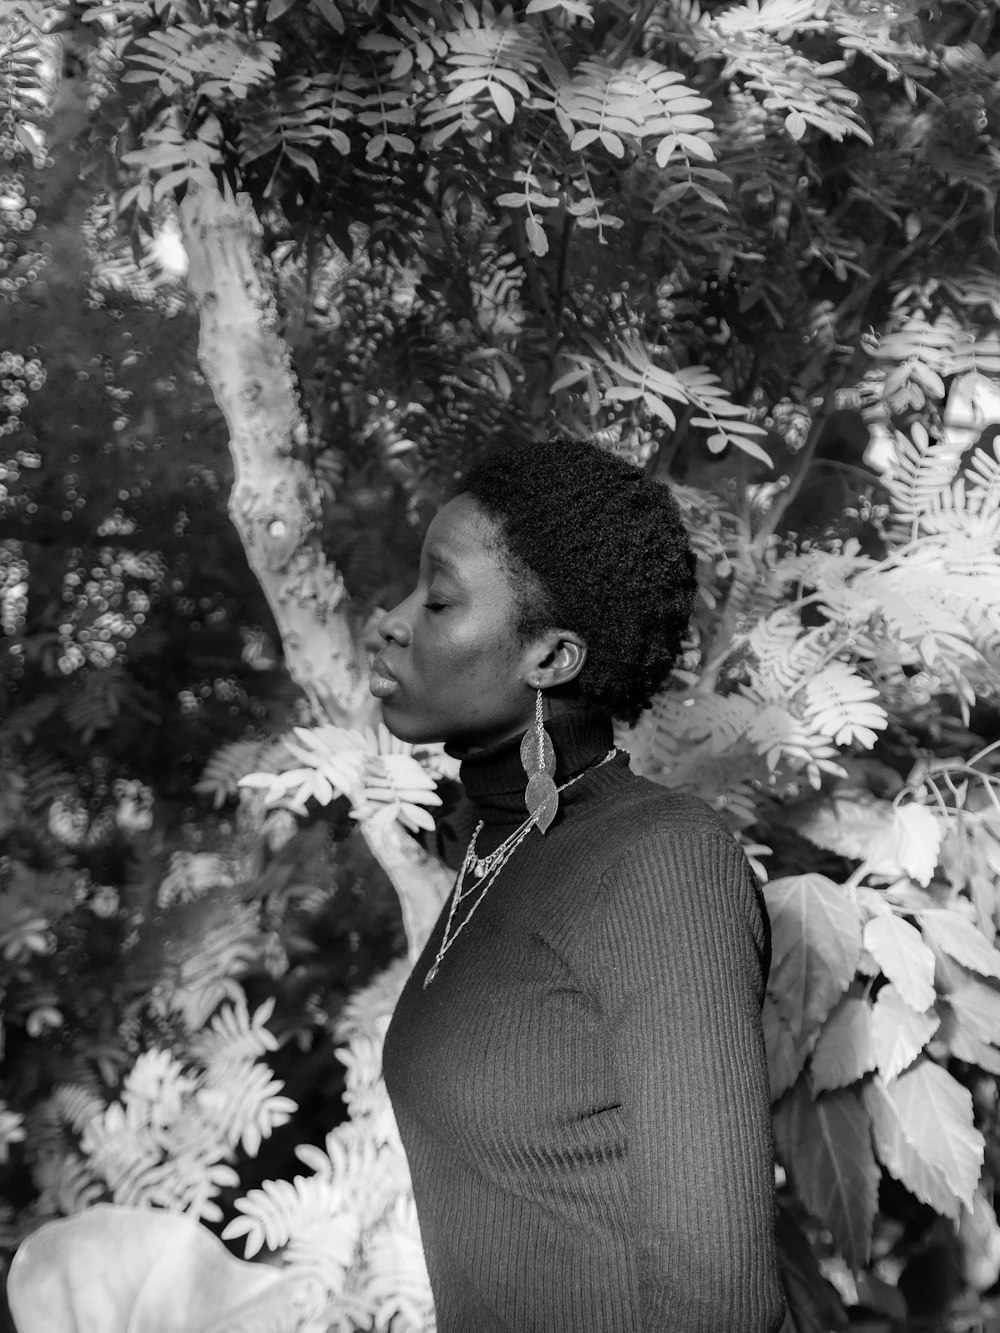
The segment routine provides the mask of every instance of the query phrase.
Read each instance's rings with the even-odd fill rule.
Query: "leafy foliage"
[[[266,1248],[279,1252],[291,1276],[311,1282],[328,1327],[345,1330],[364,1326],[418,1333],[433,1326],[433,1309],[405,1158],[381,1074],[381,1043],[388,1016],[406,976],[406,967],[396,964],[367,989],[356,993],[346,1007],[336,1035],[347,1044],[336,1051],[347,1070],[345,1097],[351,1120],[329,1133],[322,1149],[304,1144],[295,1151],[311,1174],[265,1184],[235,1203],[239,1216],[226,1227],[226,1237],[244,1237],[247,1258]]]
[[[441,805],[441,799],[434,789],[434,779],[446,775],[457,777],[457,765],[438,747],[421,747],[417,756],[413,747],[394,738],[381,723],[376,735],[370,728],[365,735],[329,725],[313,729],[298,728],[281,743],[287,759],[274,758],[284,771],[250,773],[240,779],[240,785],[263,790],[268,805],[279,804],[298,814],[305,814],[310,799],[323,806],[340,797],[348,799],[353,819],[390,823],[395,819],[412,832],[434,829],[434,821],[427,808]]]
[[[786,1277],[798,1324],[835,1327],[843,1315],[821,1274],[846,1261],[841,1280],[862,1304],[860,1277],[870,1273],[882,1175],[897,1180],[914,1199],[954,1221],[976,1209],[986,1147],[967,1082],[970,1068],[1000,1069],[1000,951],[995,944],[998,909],[993,871],[972,895],[968,867],[985,850],[1000,847],[989,750],[931,773],[917,766],[904,781],[883,764],[881,780],[894,782],[893,800],[877,796],[863,784],[863,753],[892,742],[898,724],[897,667],[907,660],[920,669],[951,654],[909,634],[909,623],[846,593],[856,582],[918,560],[926,594],[935,576],[952,586],[951,545],[935,545],[936,563],[924,561],[928,538],[936,538],[932,502],[911,534],[902,522],[885,525],[906,535],[878,561],[838,542],[787,555],[794,579],[769,549],[762,560],[777,595],[766,595],[731,641],[722,666],[728,692],[699,696],[697,673],[666,698],[632,737],[634,760],[663,782],[691,784],[697,776],[741,837],[784,821],[814,846],[796,853],[808,863],[821,847],[835,853],[843,869],[837,879],[814,871],[772,877],[764,887],[772,928],[773,956],[764,1013],[778,1152],[787,1182],[781,1198]],[[376,1217],[405,1210],[405,1169],[388,1122],[371,1118],[390,1114],[377,1076],[379,1042],[394,999],[396,970],[354,1001],[367,1020],[345,1053],[351,1121],[329,1137],[325,1157],[313,1148],[299,1153],[317,1175],[267,1183],[236,1205],[242,1215],[227,1234],[247,1236],[248,1254],[267,1246],[325,1293],[328,1318],[379,1318],[368,1284],[382,1281]],[[969,675],[944,674],[937,681],[939,707],[995,696],[992,643],[976,620],[959,624],[964,641],[980,646]],[[281,763],[306,755],[346,793],[353,785],[345,765],[357,748],[349,734],[326,728]],[[771,733],[760,717],[780,702],[796,725]],[[427,1328],[427,1309],[394,1304],[406,1327]],[[417,1267],[392,1290],[427,1295]],[[750,843],[756,857],[789,865],[789,853]],[[803,1257],[803,1224],[811,1230],[822,1268]],[[286,782],[315,795],[306,770],[289,769]],[[719,788],[718,757],[730,764],[727,783]],[[970,475],[988,472],[984,459],[972,457]],[[962,787],[949,775],[960,767],[967,777]],[[684,700],[705,700],[697,713]],[[708,544],[709,569],[719,555]],[[370,1194],[355,1185],[362,1172]],[[741,780],[743,800],[731,800]]]
[[[224,29],[215,24],[180,22],[176,26],[136,39],[131,68],[122,76],[125,82],[155,82],[159,90],[168,98],[182,90],[196,92],[210,99],[230,96],[238,100],[244,100],[254,87],[269,82],[274,73],[274,62],[280,57],[280,49],[275,43],[254,41],[245,34]]]
[[[17,5],[0,38],[5,167],[0,288],[11,312],[0,415],[16,444],[3,474],[16,535],[3,545],[2,618],[14,648],[4,732],[2,948],[10,969],[9,1098],[0,1133],[27,1204],[71,1212],[113,1188],[80,1137],[113,1105],[126,1121],[149,1054],[163,1065],[155,1104],[171,1108],[148,1179],[152,1190],[222,1042],[248,1054],[257,1039],[248,1016],[275,995],[269,1062],[299,1105],[307,1176],[254,1180],[253,1102],[229,1101],[196,1173],[176,1177],[184,1198],[229,1210],[209,1176],[234,1153],[243,1198],[235,1228],[305,1274],[340,1325],[427,1327],[429,1310],[405,1174],[377,1075],[377,1048],[399,973],[354,998],[365,1013],[342,1030],[351,1121],[329,1132],[330,1101],[291,1084],[304,1051],[313,1072],[340,998],[392,950],[358,942],[388,928],[371,866],[322,849],[365,806],[425,828],[441,770],[312,728],[280,682],[271,626],[222,521],[216,493],[229,482],[220,421],[194,368],[181,291],[154,259],[177,197],[204,185],[248,193],[261,218],[310,429],[300,448],[324,492],[326,539],[355,596],[358,629],[407,582],[423,516],[476,453],[513,433],[586,432],[674,483],[691,519],[703,601],[674,687],[626,741],[641,772],[700,793],[725,814],[767,883],[776,952],[764,1016],[781,1162],[779,1240],[797,1328],[843,1327],[843,1301],[902,1323],[902,1293],[928,1231],[917,1203],[959,1223],[960,1262],[989,1286],[998,1050],[996,692],[1000,468],[995,440],[956,435],[956,414],[1000,371],[995,334],[996,37],[981,14],[952,3],[924,13],[792,0],[722,6],[605,6],[585,0],[224,3],[214,0]],[[77,103],[54,94],[41,27],[60,34],[83,66]],[[33,230],[40,214],[87,290],[64,285]],[[40,1156],[20,1133],[41,1106],[59,1149]],[[369,897],[330,902],[331,866]],[[282,797],[265,810],[240,780],[267,771],[260,785]],[[133,236],[135,257],[121,244],[101,182]],[[879,476],[863,457],[872,438],[892,451]],[[38,330],[57,301],[66,339]],[[120,1188],[149,1183],[130,1157]],[[78,437],[65,438],[68,386]],[[114,995],[95,996],[114,967]]]
[[[991,92],[986,64],[940,60],[903,15],[890,28],[851,7],[775,2],[703,14],[696,8],[593,27],[589,7],[410,2],[401,8],[272,5],[230,15],[225,5],[162,11],[138,1],[115,7],[117,53],[144,143],[124,156],[142,179],[124,198],[145,207],[195,174],[215,170],[281,210],[293,237],[324,228],[350,254],[362,227],[375,262],[423,253],[419,303],[434,324],[473,314],[448,254],[461,226],[465,269],[477,248],[495,249],[498,229],[526,278],[507,292],[504,334],[464,336],[466,354],[486,350],[505,371],[488,394],[523,410],[536,428],[613,429],[625,441],[695,436],[761,458],[754,438],[776,382],[793,381],[803,402],[840,379],[846,349],[864,357],[868,323],[886,327],[874,357],[881,399],[894,411],[918,389],[939,399],[955,374],[993,372],[988,343],[977,339],[991,297],[973,211],[949,232],[958,175],[939,145],[945,128],[929,112],[910,133],[911,169],[902,169],[905,106],[918,87],[956,109],[963,95],[986,116]],[[627,260],[633,276],[627,306],[600,315],[599,250],[607,246]],[[962,138],[961,168],[991,182],[995,171],[982,131]],[[955,243],[952,271],[928,284],[923,259],[946,236]],[[838,144],[850,188],[841,204],[830,197],[823,169]],[[748,318],[756,324],[754,365],[738,351]],[[579,370],[590,364],[608,379],[603,396]],[[83,6],[84,18],[108,22],[107,5]],[[431,188],[420,202],[415,186],[429,169]],[[835,295],[856,276],[876,273],[847,293]],[[184,114],[163,116],[164,96]],[[691,406],[678,422],[670,401]],[[877,254],[900,253],[880,268]]]
[[[272,1008],[272,1003],[250,1016],[244,1007],[227,1006],[219,1011],[208,1037],[193,1052],[203,1060],[202,1068],[186,1068],[167,1051],[152,1048],[141,1053],[124,1080],[120,1099],[86,1117],[74,1116],[80,1137],[80,1163],[116,1203],[164,1207],[216,1221],[222,1216],[214,1197],[223,1186],[236,1186],[239,1177],[230,1164],[238,1146],[254,1157],[262,1140],[288,1119],[296,1103],[278,1095],[281,1087],[256,1060],[278,1044],[264,1026]]]
[[[103,1203],[77,1216],[51,1221],[30,1238],[12,1267],[7,1286],[8,1303],[20,1329],[45,1325],[54,1330],[68,1328],[83,1316],[105,1333],[142,1333],[170,1318],[194,1333],[304,1333],[301,1303],[294,1284],[271,1269],[247,1264],[231,1255],[221,1241],[192,1218],[161,1210]],[[92,1274],[93,1256],[103,1245],[114,1251],[115,1263],[99,1282],[90,1281],[82,1316],[78,1285],[79,1273]]]

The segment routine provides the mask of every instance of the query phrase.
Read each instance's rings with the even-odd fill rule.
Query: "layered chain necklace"
[[[442,960],[476,912],[500,872],[537,822],[537,816],[531,813],[524,822],[493,851],[480,858],[476,853],[476,842],[484,824],[483,820],[478,823],[467,848],[457,880],[441,944],[423,982],[425,990],[438,974]],[[561,793],[589,774],[613,759],[619,750],[613,747],[602,759],[556,789]],[[455,918],[459,905],[468,900],[473,893],[478,893],[461,922],[455,927]]]

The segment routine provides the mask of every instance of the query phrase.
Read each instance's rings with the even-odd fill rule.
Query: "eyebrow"
[[[460,568],[457,563],[437,549],[433,548],[427,552],[427,561],[430,567],[448,574],[460,575]]]

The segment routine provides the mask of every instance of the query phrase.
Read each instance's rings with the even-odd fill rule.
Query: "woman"
[[[496,455],[477,467],[429,527],[414,593],[383,618],[371,684],[391,731],[408,742],[444,741],[462,760],[462,779],[478,820],[455,888],[404,991],[386,1037],[385,1073],[410,1167],[441,1333],[775,1333],[784,1312],[772,1233],[772,1170],[768,1086],[759,1018],[770,945],[755,880],[730,833],[703,803],[635,776],[613,747],[611,717],[632,721],[668,677],[692,608],[694,562],[671,494],[628,464],[582,442],[556,440]]]

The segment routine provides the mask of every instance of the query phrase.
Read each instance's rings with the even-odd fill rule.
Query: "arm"
[[[782,1324],[783,1304],[773,1233],[773,1170],[768,1081],[760,1019],[767,951],[767,927],[754,880],[740,849],[724,832],[705,826],[647,833],[605,874],[592,963],[616,1058],[629,1141],[629,1182],[636,1238],[640,1329],[652,1333],[772,1333]]]

